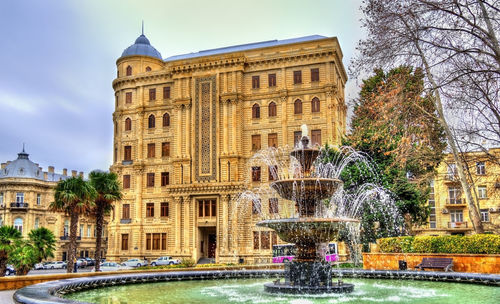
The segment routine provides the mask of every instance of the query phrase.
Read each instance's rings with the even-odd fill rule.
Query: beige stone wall
[[[254,153],[251,146],[251,135],[261,134],[261,148],[268,148],[268,133],[278,133],[278,146],[293,146],[293,132],[300,130],[301,124],[308,124],[309,130],[321,129],[321,143],[339,144],[346,125],[346,107],[344,101],[344,86],[347,79],[341,60],[342,54],[336,38],[325,38],[320,40],[239,52],[162,63],[155,59],[138,56],[120,58],[117,62],[120,76],[112,82],[117,100],[113,121],[116,125],[114,140],[115,158],[111,169],[121,177],[131,175],[130,189],[124,189],[124,199],[116,204],[109,228],[109,240],[108,257],[113,260],[122,260],[134,257],[155,258],[162,255],[200,259],[209,255],[210,235],[215,235],[215,260],[219,262],[237,262],[241,257],[247,262],[265,262],[271,255],[271,249],[253,249],[253,231],[266,230],[255,226],[258,219],[248,207],[236,206],[235,198],[244,190],[258,185],[249,182],[250,171],[248,160]],[[148,233],[167,233],[166,246],[156,250],[147,250],[146,237]],[[216,216],[199,217],[199,201],[208,199],[216,201]],[[297,99],[303,100],[303,114],[294,114],[293,102]],[[170,157],[161,157],[161,142],[170,142]],[[321,110],[317,113],[311,113],[311,99],[319,97]],[[169,172],[170,185],[160,186],[160,172]],[[132,162],[124,162],[124,146],[132,146]],[[277,104],[277,117],[268,117],[268,106],[271,101]],[[160,202],[169,202],[169,215],[162,217],[160,213]],[[293,71],[302,70],[302,84],[293,84]],[[252,118],[252,107],[255,103],[260,105],[260,119]],[[147,187],[147,173],[155,173],[155,187]],[[311,68],[319,68],[319,81],[311,82]],[[124,203],[130,205],[130,219],[122,219]],[[268,74],[276,74],[276,87],[268,87]],[[154,203],[154,216],[147,217],[146,203]],[[170,116],[170,126],[162,127],[162,117],[167,112]],[[260,76],[260,88],[252,88],[252,76]],[[268,183],[268,167],[262,167],[262,183]],[[132,130],[125,132],[125,120],[128,116],[132,121]],[[156,100],[149,101],[149,88],[156,88]],[[155,128],[148,128],[148,116],[155,115]],[[155,157],[148,157],[148,146],[155,143]],[[163,99],[164,86],[170,86],[171,97]],[[122,235],[128,235],[128,247],[122,251]],[[124,76],[128,65],[133,67],[133,76]],[[126,103],[126,92],[132,92],[132,103]],[[201,115],[204,105],[209,111],[206,117]],[[146,61],[152,68],[152,72],[145,72]]]
[[[469,210],[465,200],[465,194],[461,193],[456,200],[450,200],[450,188],[457,188],[461,189],[461,185],[456,174],[451,174],[447,171],[449,166],[454,164],[452,155],[446,155],[445,160],[438,168],[436,176],[434,180],[435,214],[435,227],[431,228],[431,224],[415,228],[416,234],[423,235],[466,234],[472,234],[474,231],[469,214]],[[500,233],[500,181],[498,177],[500,174],[500,167],[497,163],[490,161],[486,155],[482,153],[467,153],[465,157],[467,161],[468,171],[468,179],[472,186],[472,192],[476,203],[485,215],[483,225],[486,232]],[[452,213],[461,212],[463,219],[461,223],[453,223]],[[478,174],[477,163],[484,163],[484,174]],[[498,157],[500,152],[499,148],[489,150],[490,155]],[[483,186],[486,190],[486,196],[483,197],[479,192]]]

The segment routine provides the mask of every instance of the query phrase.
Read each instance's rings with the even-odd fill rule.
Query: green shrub
[[[382,253],[449,253],[482,254],[500,254],[500,235],[488,234],[477,234],[468,236],[454,236],[450,235],[438,236],[399,237],[395,237],[378,239],[377,242]]]
[[[189,258],[185,258],[181,259],[181,261],[180,265],[183,267],[193,267],[197,264],[196,263],[193,259]]]

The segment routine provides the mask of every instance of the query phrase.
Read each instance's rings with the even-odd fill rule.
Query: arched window
[[[167,113],[166,112],[163,116],[163,127],[167,127],[170,126],[170,115]]]
[[[300,99],[296,99],[298,100],[295,100],[294,105],[294,114],[302,114],[302,101]]]
[[[125,121],[125,131],[130,131],[132,128],[132,120],[130,118],[126,118]]]
[[[63,232],[63,236],[68,236],[69,234],[69,220],[65,220],[64,225]]]
[[[39,218],[35,218],[35,220],[34,229],[38,229],[39,228],[39,224],[40,220]]]
[[[320,112],[320,100],[316,97],[314,97],[311,101],[311,111],[314,112]]]
[[[146,67],[146,72],[150,72],[151,71],[151,67],[147,66],[149,67]]]
[[[273,117],[277,115],[277,108],[276,103],[272,102],[268,105],[268,115],[269,117]]]
[[[127,66],[126,71],[126,76],[128,76],[132,75],[132,67],[131,66]]]
[[[155,128],[155,116],[152,114],[151,114],[148,119],[148,128]]]
[[[22,233],[23,229],[23,222],[22,218],[16,218],[14,221],[14,228],[18,230],[18,231]]]
[[[260,118],[260,106],[258,104],[254,104],[252,107],[252,117],[253,119],[257,119]]]

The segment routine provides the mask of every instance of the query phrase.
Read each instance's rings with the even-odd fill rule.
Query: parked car
[[[87,266],[95,266],[95,260],[91,258],[87,257],[85,259],[87,263]]]
[[[14,265],[7,264],[6,267],[5,276],[8,276],[12,274],[15,275],[16,271],[14,267],[12,266]]]
[[[87,260],[86,262],[85,258],[78,258],[76,263],[78,268],[83,268],[87,266]]]
[[[102,263],[100,267],[100,271],[104,272],[107,271],[114,271],[130,269],[133,267],[126,266],[126,265],[113,262],[104,262],[106,263]]]
[[[148,265],[147,261],[141,259],[133,258],[134,259],[130,259],[122,263],[123,264],[126,266],[131,267],[135,267],[146,266]]]
[[[180,264],[180,260],[176,259],[174,259],[170,256],[164,256],[156,259],[151,262],[151,266],[169,265]]]
[[[34,265],[34,269],[37,270],[45,269],[44,266],[50,262],[44,262],[42,263],[38,263]]]
[[[67,266],[67,262],[63,261],[53,261],[55,262],[50,262],[45,265],[44,264],[44,269],[65,269]]]

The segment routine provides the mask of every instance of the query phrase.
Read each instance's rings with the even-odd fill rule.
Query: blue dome
[[[152,46],[151,45],[148,39],[142,34],[136,39],[135,43],[124,50],[121,56],[122,57],[138,55],[145,56],[153,57],[158,59],[163,60],[161,54]]]

